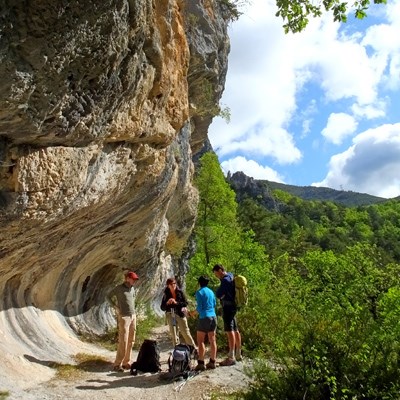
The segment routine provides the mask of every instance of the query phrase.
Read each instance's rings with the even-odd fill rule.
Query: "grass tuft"
[[[110,362],[103,357],[84,353],[78,353],[72,357],[77,364],[65,364],[54,362],[50,363],[49,366],[57,371],[56,378],[69,381],[77,379],[81,377],[86,372],[99,371],[110,367]]]
[[[7,397],[11,396],[10,395],[9,391],[0,391],[0,400],[4,400],[8,398]]]

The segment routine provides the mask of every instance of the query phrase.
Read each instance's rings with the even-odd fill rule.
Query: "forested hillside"
[[[400,230],[400,202],[396,200],[366,206],[350,208],[327,201],[306,201],[280,190],[272,190],[270,200],[273,207],[266,207],[262,196],[252,198],[243,196],[238,203],[236,194],[224,177],[215,154],[207,153],[201,158],[196,183],[201,195],[195,232],[196,251],[190,262],[190,270],[187,282],[188,293],[193,293],[196,288],[196,278],[201,274],[210,274],[214,263],[222,263],[230,271],[246,275],[249,282],[249,304],[238,312],[238,320],[242,335],[244,354],[253,358],[256,362],[252,374],[256,379],[247,392],[237,394],[237,398],[252,399],[302,400],[363,399],[397,399],[400,392],[400,325],[400,248],[398,241]],[[219,327],[219,339],[225,335]],[[224,343],[219,342],[219,349],[224,348]],[[214,288],[219,282],[213,281]]]
[[[329,201],[347,206],[357,206],[374,204],[387,201],[386,199],[368,194],[342,190],[337,190],[325,187],[301,186],[290,185],[264,180],[258,180],[247,176],[242,172],[236,172],[232,175],[228,174],[227,180],[235,191],[239,201],[245,197],[252,197],[262,201],[266,204],[275,204],[270,202],[270,198],[272,191],[278,189],[305,200],[312,200]]]
[[[272,256],[277,256],[287,251],[296,256],[302,255],[309,249],[331,250],[337,253],[343,253],[347,247],[359,243],[365,243],[376,246],[382,253],[382,257],[387,261],[400,262],[400,201],[392,200],[368,206],[348,207],[328,201],[308,201],[276,189],[272,194],[275,203],[280,204],[279,210],[269,210],[256,199],[246,197],[239,203],[238,218],[243,229],[255,231],[255,240],[265,246],[267,253]]]

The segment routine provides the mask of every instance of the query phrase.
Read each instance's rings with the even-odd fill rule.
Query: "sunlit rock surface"
[[[140,277],[139,300],[156,302],[167,276],[185,274],[186,244],[195,220],[198,196],[193,184],[192,156],[201,149],[224,86],[229,45],[226,33],[228,18],[222,1],[133,0],[72,1],[50,0],[4,0],[0,7],[0,286],[2,295],[0,305],[0,389],[8,389],[10,384],[29,385],[48,378],[53,373],[46,366],[47,361],[67,362],[75,352],[86,346],[77,339],[76,332],[100,333],[114,323],[114,316],[104,300],[107,291],[122,278],[124,269],[134,269]]]

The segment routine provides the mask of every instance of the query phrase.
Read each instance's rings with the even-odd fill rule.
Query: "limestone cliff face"
[[[68,0],[4,0],[0,7],[0,289],[0,354],[8,369],[14,363],[27,363],[25,355],[60,360],[74,352],[72,329],[100,332],[114,320],[104,299],[106,292],[120,280],[124,269],[134,269],[140,277],[139,298],[147,300],[156,299],[167,276],[185,273],[181,261],[196,215],[197,193],[192,183],[193,173],[192,155],[201,149],[224,86],[229,44],[226,33],[227,21],[223,3],[216,0]]]

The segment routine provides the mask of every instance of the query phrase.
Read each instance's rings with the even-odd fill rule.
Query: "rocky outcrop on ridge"
[[[269,210],[273,210],[277,212],[281,211],[285,206],[277,201],[272,194],[272,190],[268,185],[267,181],[257,180],[242,173],[244,172],[238,171],[232,174],[229,172],[227,176],[227,180],[236,194],[236,198],[238,202],[242,202],[247,197],[252,198]]]
[[[0,371],[0,389],[15,366],[28,370],[29,359],[64,361],[74,352],[77,331],[100,333],[114,322],[114,317],[104,299],[108,290],[121,279],[123,270],[134,269],[140,277],[139,299],[150,301],[157,298],[166,276],[185,274],[185,246],[195,220],[198,194],[192,184],[193,172],[192,156],[201,149],[224,87],[229,43],[226,32],[229,16],[223,2],[215,0],[121,0],[86,1],[40,0],[33,1],[5,0],[0,7],[0,289],[0,354],[3,361]]]

